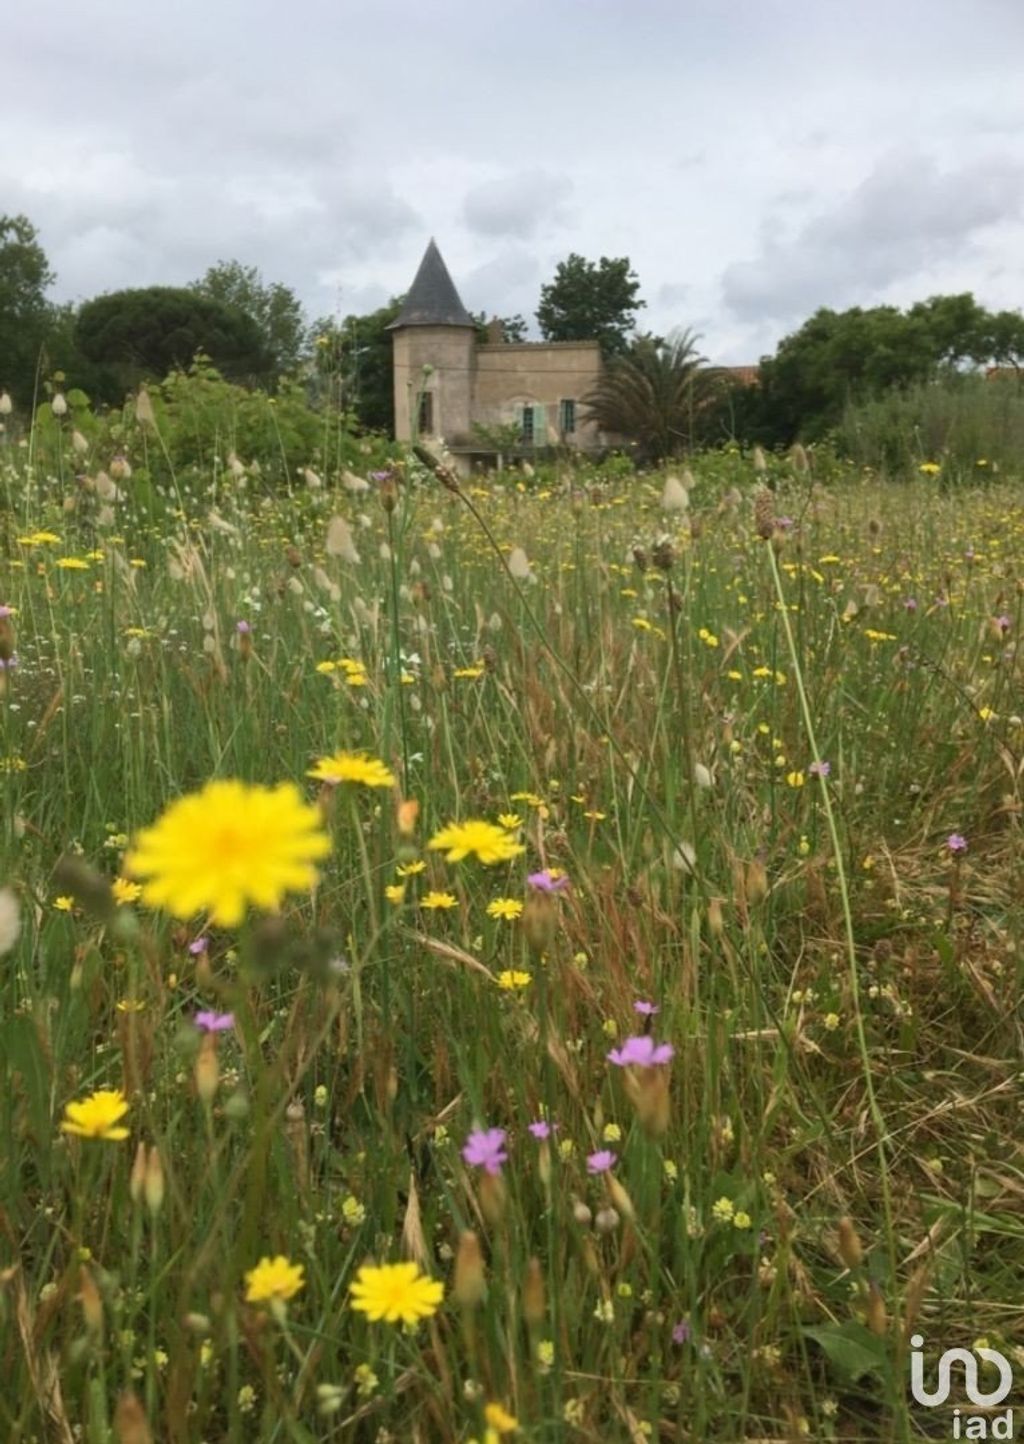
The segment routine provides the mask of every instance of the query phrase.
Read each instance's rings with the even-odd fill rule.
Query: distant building
[[[586,416],[583,400],[601,375],[602,359],[598,341],[509,343],[502,338],[499,322],[491,322],[487,341],[479,341],[475,323],[464,306],[435,242],[431,239],[392,331],[396,439],[409,442],[416,436],[442,438],[460,469],[467,473],[475,462],[492,462],[497,452],[520,455],[558,446],[593,454],[611,443]]]

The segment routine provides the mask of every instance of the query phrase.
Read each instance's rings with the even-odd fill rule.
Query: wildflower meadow
[[[912,1349],[988,1348],[1024,1366],[1021,994],[1024,532],[1018,488],[1005,473],[947,479],[940,458],[886,480],[824,454],[762,458],[728,448],[641,475],[625,463],[559,461],[464,479],[428,455],[323,436],[299,467],[195,416],[194,457],[175,462],[156,405],[143,391],[111,430],[66,402],[22,438],[0,437],[0,969],[0,1439],[36,1444],[593,1441],[905,1440],[948,1436],[952,1409],[922,1407],[907,1390]]]

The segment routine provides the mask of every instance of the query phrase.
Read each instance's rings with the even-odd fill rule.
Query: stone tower
[[[393,364],[396,440],[409,442],[416,435],[441,437],[449,442],[466,441],[470,435],[476,335],[475,324],[463,304],[435,242],[431,239],[398,317],[389,329],[393,331]]]

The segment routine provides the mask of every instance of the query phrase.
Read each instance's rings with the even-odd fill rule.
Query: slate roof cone
[[[432,237],[427,247],[415,277],[397,318],[387,329],[395,329],[408,326],[446,326],[473,327],[475,323],[461,301],[438,247]]]

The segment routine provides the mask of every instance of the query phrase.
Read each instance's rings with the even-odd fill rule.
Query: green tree
[[[361,316],[350,315],[342,323],[326,318],[315,323],[310,333],[317,371],[324,385],[330,386],[333,404],[353,412],[360,426],[367,430],[379,431],[394,435],[393,339],[389,328],[399,314],[403,298],[396,297],[374,312]]]
[[[719,385],[719,375],[697,351],[697,337],[687,329],[664,339],[651,336],[638,337],[627,352],[610,360],[597,384],[583,400],[590,417],[602,430],[635,442],[646,457],[654,462],[690,449],[704,438],[705,417]]]
[[[33,225],[24,215],[0,216],[0,387],[8,390],[20,404],[31,404],[49,317],[46,292],[55,279]]]
[[[229,379],[251,383],[267,380],[272,371],[257,322],[240,310],[185,288],[151,287],[106,294],[81,306],[75,330],[75,340],[85,358],[107,368],[108,385],[128,390],[144,379],[162,380],[172,370],[187,367],[200,351]]]
[[[635,322],[635,312],[646,304],[636,296],[640,285],[627,257],[612,259],[603,256],[596,264],[574,253],[557,266],[553,281],[543,287],[536,315],[543,338],[552,341],[598,340],[606,356],[620,355],[626,350]]]
[[[232,260],[219,262],[208,269],[203,277],[190,288],[200,295],[235,308],[251,317],[259,327],[264,349],[276,374],[281,375],[295,371],[303,355],[308,328],[301,304],[293,291],[281,283],[265,283],[258,268]]]
[[[476,326],[477,340],[482,343],[489,342],[491,329],[497,322],[501,327],[503,341],[507,343],[521,343],[527,341],[527,323],[524,317],[518,313],[509,317],[496,317],[488,318],[485,312],[475,313],[470,314]]]

